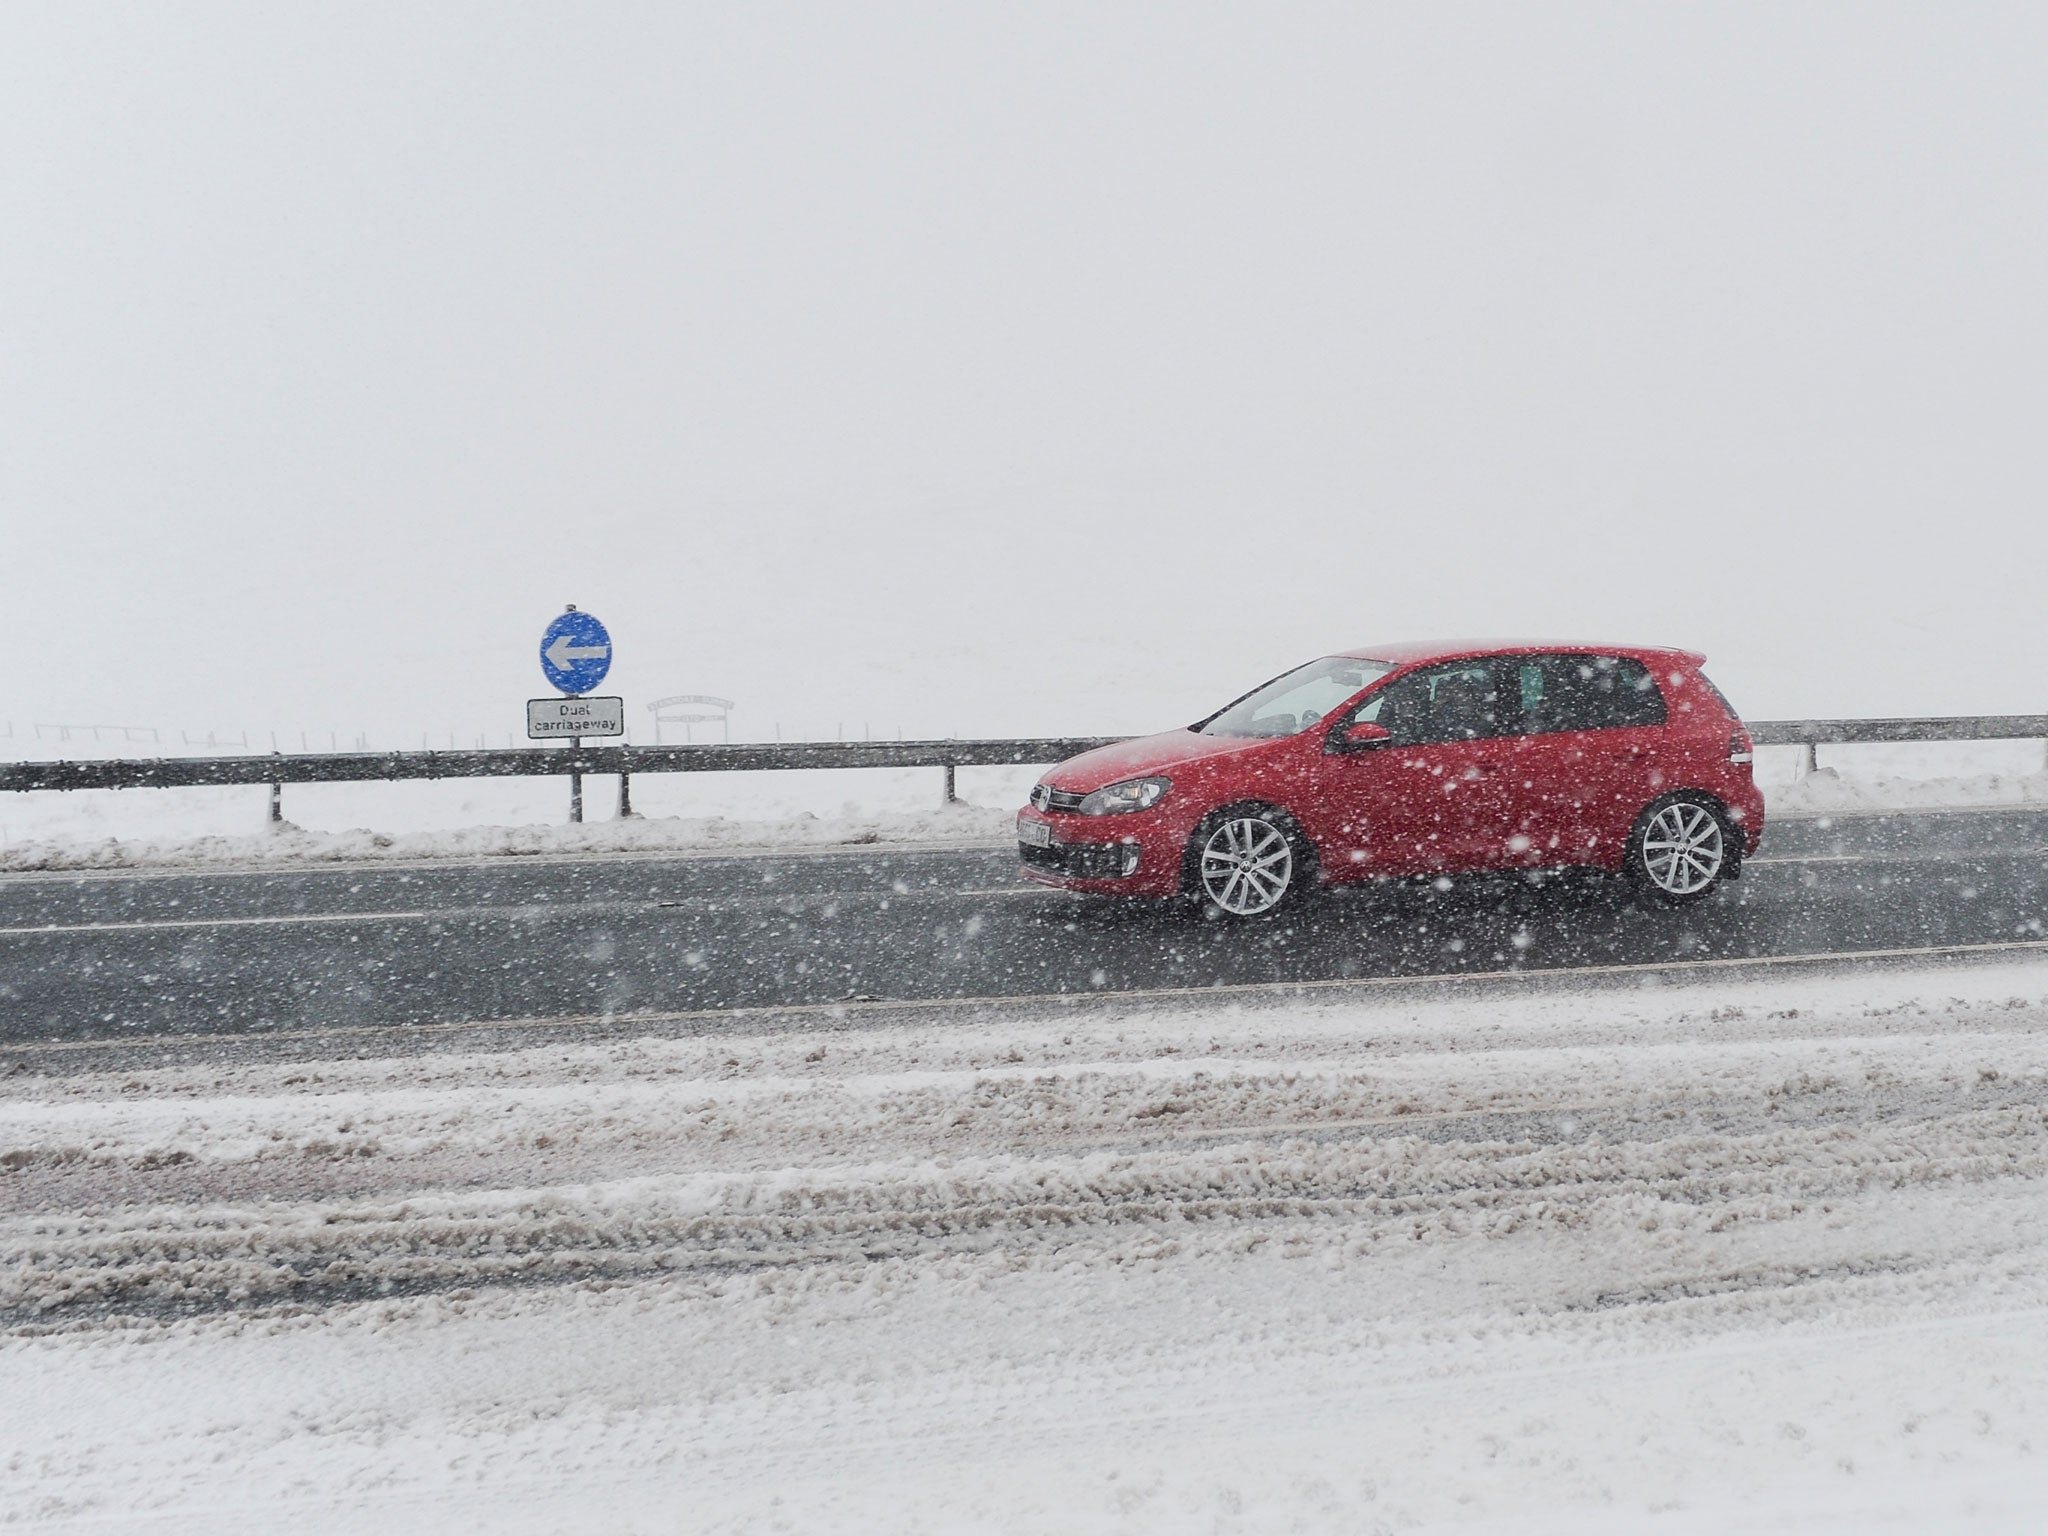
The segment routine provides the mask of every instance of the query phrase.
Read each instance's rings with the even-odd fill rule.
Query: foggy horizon
[[[636,736],[650,697],[687,690],[735,697],[741,734],[1023,734],[1160,728],[1309,656],[1386,639],[1533,634],[1691,646],[1751,717],[2040,711],[2042,512],[2043,17],[2031,8],[1753,7],[1687,15],[1610,7],[953,9],[306,9],[17,7],[0,74],[0,466],[18,630],[35,656],[0,705],[20,756],[30,721],[381,733],[519,733],[541,627],[569,601],[609,624]]]

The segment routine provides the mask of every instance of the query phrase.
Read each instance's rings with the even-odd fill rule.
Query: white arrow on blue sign
[[[549,684],[567,694],[586,694],[601,684],[611,666],[612,646],[607,630],[593,615],[572,609],[558,616],[545,630],[540,647],[541,668]]]

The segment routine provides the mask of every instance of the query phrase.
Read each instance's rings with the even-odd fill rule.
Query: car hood
[[[1170,774],[1174,766],[1196,760],[1230,755],[1252,747],[1271,745],[1271,738],[1214,737],[1183,729],[1124,741],[1085,752],[1054,766],[1041,781],[1059,789],[1085,793],[1128,779],[1155,774]]]

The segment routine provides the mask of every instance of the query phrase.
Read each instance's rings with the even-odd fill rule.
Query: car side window
[[[1431,668],[1395,680],[1365,701],[1353,715],[1350,723],[1369,721],[1386,726],[1394,745],[1417,745],[1460,741],[1506,734],[1508,711],[1504,709],[1498,675],[1489,660]]]
[[[1661,725],[1667,718],[1665,702],[1646,666],[1633,658],[1589,655],[1546,655],[1521,658],[1517,664],[1525,732],[1530,734]]]

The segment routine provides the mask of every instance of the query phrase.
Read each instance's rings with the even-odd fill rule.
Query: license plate
[[[1040,821],[1019,818],[1018,835],[1020,843],[1034,847],[1048,847],[1053,843],[1052,827],[1048,824]]]

